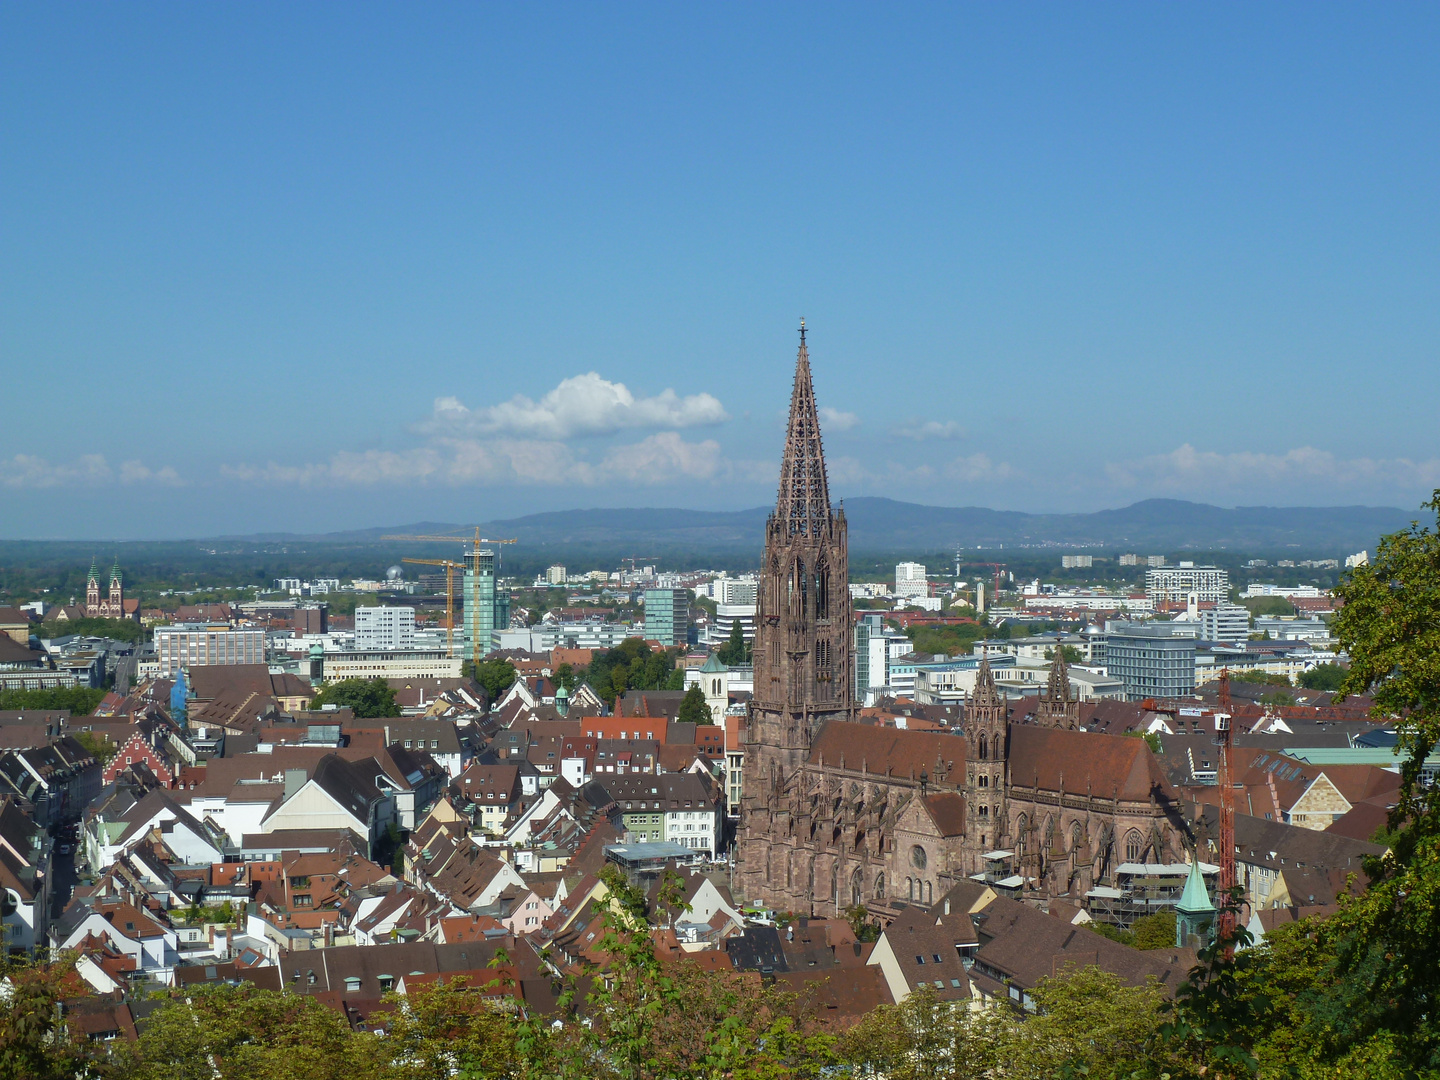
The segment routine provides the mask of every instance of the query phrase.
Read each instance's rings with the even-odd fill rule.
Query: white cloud
[[[510,483],[595,486],[616,482],[650,485],[690,480],[709,480],[728,474],[729,468],[714,440],[690,443],[675,432],[661,432],[634,443],[611,447],[597,464],[587,460],[564,442],[541,440],[484,440],[453,438],[437,440],[432,446],[406,451],[337,452],[326,462],[292,465],[279,464],[222,466],[222,475],[245,482],[307,486],[368,486],[394,484],[485,486]]]
[[[958,457],[947,464],[944,471],[947,478],[964,482],[994,482],[1013,478],[1017,472],[1006,462],[995,463],[986,453],[978,453],[963,457]]]
[[[1187,442],[1169,453],[1107,464],[1106,473],[1114,483],[1128,488],[1144,483],[1187,490],[1203,487],[1234,487],[1262,482],[1321,481],[1338,486],[1389,485],[1399,487],[1435,488],[1440,485],[1440,459],[1417,461],[1409,459],[1337,458],[1333,453],[1308,446],[1293,449],[1281,454],[1246,451],[1227,453],[1200,451]]]
[[[566,379],[537,402],[520,394],[501,404],[477,409],[467,408],[457,397],[436,398],[432,415],[417,427],[423,434],[504,434],[549,440],[613,433],[624,429],[657,428],[674,429],[717,424],[729,418],[719,400],[707,392],[681,397],[669,388],[650,398],[637,398],[623,383],[611,382],[592,372]]]
[[[694,479],[712,479],[720,472],[722,464],[719,444],[713,440],[687,444],[676,432],[662,432],[650,436],[638,443],[614,448],[608,452],[600,468],[600,473],[607,478],[621,479],[634,483],[655,484]]]
[[[137,460],[124,461],[116,470],[102,454],[82,455],[71,462],[53,463],[34,455],[18,454],[8,459],[0,459],[0,486],[16,488],[40,488],[95,485],[117,481],[126,485],[148,483],[176,486],[183,483],[175,470],[168,465],[154,470]]]
[[[848,431],[860,425],[860,419],[857,414],[843,411],[828,407],[819,407],[818,414],[822,430],[841,431]]]
[[[938,421],[932,420],[921,423],[901,423],[894,428],[893,433],[897,436],[920,441],[930,439],[952,440],[962,438],[967,433],[961,425],[953,421]]]

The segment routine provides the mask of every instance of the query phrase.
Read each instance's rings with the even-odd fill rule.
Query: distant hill
[[[1285,551],[1338,554],[1373,547],[1379,536],[1405,527],[1419,512],[1386,507],[1239,507],[1231,509],[1178,500],[1150,499],[1119,509],[1073,514],[1032,514],[975,507],[937,507],[863,496],[845,501],[852,550],[858,554],[949,550],[957,544],[970,547],[1081,545],[1131,549],[1143,554],[1190,549],[1232,549],[1250,552]],[[604,551],[658,558],[681,551],[731,554],[760,549],[768,507],[716,512],[661,508],[595,509],[544,513],[482,523],[485,535],[517,538],[527,554]],[[271,534],[247,538],[266,541],[300,539],[346,543],[376,543],[385,534],[463,534],[463,525],[426,522],[305,537]]]

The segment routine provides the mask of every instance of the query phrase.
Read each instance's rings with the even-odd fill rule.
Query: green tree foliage
[[[118,746],[92,731],[78,732],[73,736],[80,745],[98,761],[103,765],[107,764],[119,750]]]
[[[1066,664],[1077,664],[1083,662],[1083,656],[1081,652],[1077,647],[1070,645],[1062,645],[1062,655]],[[1054,649],[1046,649],[1043,657],[1048,660],[1053,660],[1054,656]]]
[[[977,622],[956,624],[913,624],[904,632],[912,641],[917,652],[932,654],[941,653],[952,656],[960,654],[967,655],[972,652],[974,642],[986,636],[986,628]]]
[[[13,710],[69,711],[76,716],[92,714],[105,695],[105,690],[85,687],[0,691],[0,709]]]
[[[1423,783],[1421,771],[1440,738],[1440,534],[1416,523],[1410,530],[1382,538],[1371,564],[1354,568],[1335,592],[1344,602],[1332,621],[1332,632],[1351,660],[1341,687],[1342,693],[1373,693],[1377,713],[1397,717],[1402,784],[1388,824],[1396,833],[1390,856],[1366,866],[1373,880],[1363,902],[1347,905],[1325,930],[1337,947],[1337,963],[1348,1000],[1338,1012],[1357,1041],[1387,1032],[1402,1035],[1405,1057],[1414,1068],[1440,1069],[1440,1034],[1434,1006],[1440,999],[1440,930],[1434,915],[1440,908],[1440,786]],[[1427,506],[1440,516],[1439,490]]]
[[[1288,676],[1278,673],[1267,672],[1255,669],[1249,669],[1235,672],[1230,675],[1231,683],[1242,683],[1257,685],[1288,687],[1292,685]]]
[[[740,620],[736,619],[732,624],[731,632],[726,643],[719,647],[717,654],[720,661],[728,666],[733,666],[751,663],[752,651],[751,644],[744,639],[742,626]]]
[[[517,671],[510,661],[500,656],[480,661],[478,665],[472,661],[465,661],[462,665],[462,675],[476,680],[485,691],[490,701],[495,701],[507,691],[517,678]]]
[[[45,639],[76,635],[110,638],[131,643],[139,643],[146,637],[146,631],[142,624],[132,619],[114,619],[84,617],[80,618],[55,621],[43,624],[35,633]]]
[[[585,670],[584,678],[609,705],[613,706],[616,697],[629,689],[648,690],[678,690],[684,688],[684,673],[674,665],[680,649],[651,649],[641,638],[628,638],[617,647],[596,656]]]
[[[1331,662],[1318,665],[1314,668],[1301,674],[1299,678],[1299,685],[1305,689],[1334,692],[1340,689],[1347,670],[1339,664]]]
[[[578,683],[576,674],[572,665],[567,662],[558,666],[554,673],[554,681],[557,686],[562,686],[568,691],[573,690]]]
[[[677,720],[682,723],[689,723],[709,725],[714,723],[710,708],[700,687],[698,684],[690,686],[681,702],[678,713]]]
[[[1133,934],[1135,947],[1144,950],[1171,949],[1175,948],[1177,923],[1175,911],[1166,910],[1138,918],[1132,925],[1131,929]]]
[[[1252,616],[1288,616],[1296,614],[1296,610],[1292,601],[1282,596],[1240,597],[1233,602],[1247,609]]]
[[[68,1080],[89,1075],[102,1059],[82,1036],[68,1031],[61,1024],[60,1000],[67,995],[65,984],[67,976],[73,978],[73,968],[68,962],[45,965],[9,962],[4,965],[4,975],[10,985],[0,997],[0,1080]]]
[[[318,709],[325,705],[352,709],[356,718],[394,717],[399,715],[399,709],[394,692],[383,679],[378,677],[369,679],[355,678],[340,680],[326,685],[309,704],[312,709]]]

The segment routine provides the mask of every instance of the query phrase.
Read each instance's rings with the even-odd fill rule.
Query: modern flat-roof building
[[[171,678],[183,667],[241,664],[262,664],[266,662],[264,628],[233,628],[225,624],[195,624],[160,625],[153,631],[161,678]]]
[[[1249,611],[1243,607],[1222,600],[1213,607],[1200,610],[1201,638],[1207,641],[1237,644],[1245,642],[1248,638],[1250,623]]]
[[[415,641],[414,609],[410,607],[367,606],[355,608],[356,649],[361,651],[376,650],[401,650],[411,648]]]
[[[496,635],[509,627],[509,596],[497,588],[498,559],[494,548],[467,546],[464,555],[461,632],[458,636],[459,655],[466,659],[486,656],[498,646]]]
[[[903,562],[896,565],[894,595],[898,597],[927,597],[929,592],[925,565],[912,562]]]
[[[1229,600],[1229,571],[1213,566],[1197,566],[1189,561],[1177,564],[1149,568],[1146,573],[1146,594],[1153,604],[1172,603],[1185,604],[1190,594],[1195,594],[1200,603],[1216,603]]]
[[[645,589],[644,596],[644,632],[647,640],[655,640],[668,647],[686,645],[688,641],[689,619],[688,590],[676,588]]]
[[[1106,642],[1106,664],[1108,674],[1122,681],[1126,700],[1139,701],[1149,698],[1173,698],[1192,694],[1195,688],[1196,640],[1192,637],[1174,636],[1169,623],[1145,624],[1114,622],[1108,624]]]

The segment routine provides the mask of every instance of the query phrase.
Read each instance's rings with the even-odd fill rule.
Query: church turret
[[[1176,947],[1202,948],[1210,941],[1215,918],[1216,909],[1208,894],[1197,854],[1191,860],[1188,877],[1176,909]]]
[[[1035,715],[1036,723],[1045,726],[1075,729],[1079,727],[1079,701],[1072,697],[1067,665],[1063,656],[1065,645],[1058,634],[1047,682],[1046,690],[1041,693]]]

